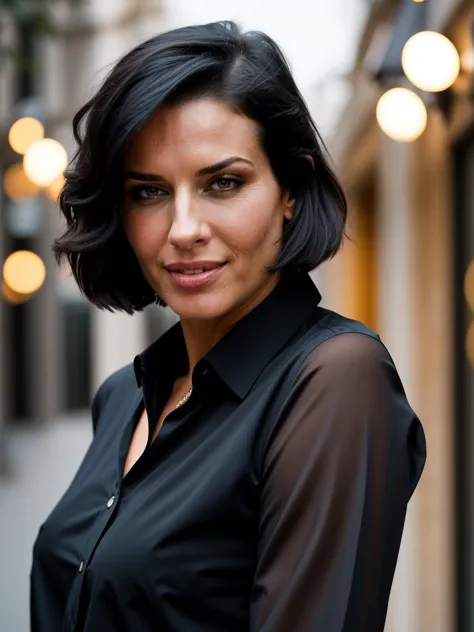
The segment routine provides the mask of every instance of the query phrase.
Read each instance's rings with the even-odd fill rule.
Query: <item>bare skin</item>
[[[278,273],[268,273],[265,268],[277,260],[280,251],[283,222],[292,218],[294,202],[289,193],[280,189],[271,170],[268,159],[260,143],[256,124],[223,103],[212,99],[203,98],[160,110],[135,137],[125,158],[124,225],[125,233],[148,283],[180,317],[189,361],[189,374],[176,379],[170,397],[155,425],[152,440],[156,438],[165,418],[192,387],[191,376],[196,363],[241,319],[269,295],[279,280]],[[176,263],[188,270],[200,267],[192,262],[220,264],[217,278],[202,286],[191,288],[180,285],[168,267]],[[124,471],[125,476],[145,450],[148,439],[148,419],[144,411],[133,435]]]

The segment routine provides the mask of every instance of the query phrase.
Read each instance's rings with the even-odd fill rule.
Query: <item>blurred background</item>
[[[171,312],[154,306],[132,317],[98,311],[80,295],[67,269],[56,268],[49,245],[62,228],[56,201],[66,163],[74,154],[71,118],[99,84],[112,63],[138,42],[163,30],[192,23],[234,18],[246,28],[264,30],[283,47],[344,184],[350,203],[349,236],[341,253],[312,276],[322,292],[324,305],[365,322],[380,334],[393,354],[410,401],[424,424],[430,453],[423,479],[410,505],[386,626],[388,632],[466,632],[474,629],[474,0],[468,0],[211,0],[0,0],[0,631],[27,632],[31,548],[39,526],[67,486],[91,439],[89,405],[93,392],[107,375],[130,360],[176,320]]]

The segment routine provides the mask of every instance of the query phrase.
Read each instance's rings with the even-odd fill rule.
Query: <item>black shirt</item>
[[[425,459],[425,442],[420,423],[409,406],[393,362],[377,335],[361,324],[319,307],[320,294],[305,274],[282,280],[270,296],[242,320],[197,364],[193,372],[193,394],[188,402],[168,415],[158,435],[122,481],[122,471],[133,431],[145,405],[152,428],[168,399],[175,379],[187,371],[187,356],[179,322],[130,365],[111,375],[97,391],[92,408],[94,437],[73,482],[42,527],[35,543],[31,576],[31,632],[301,632],[382,632],[408,501],[420,477]]]

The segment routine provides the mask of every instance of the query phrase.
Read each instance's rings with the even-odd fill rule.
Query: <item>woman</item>
[[[171,306],[181,321],[100,387],[92,404],[94,439],[71,485],[41,529],[34,550],[31,599],[32,631],[223,632],[373,632],[382,630],[408,502],[418,482],[425,459],[424,435],[418,420],[408,404],[394,365],[378,336],[361,324],[319,307],[320,296],[307,274],[338,251],[343,235],[347,203],[326,160],[311,117],[277,45],[263,33],[242,33],[234,23],[218,23],[170,31],[143,43],[119,61],[95,96],[76,114],[74,129],[79,148],[60,198],[68,229],[55,245],[57,257],[67,256],[82,292],[98,307],[135,313],[154,301]]]

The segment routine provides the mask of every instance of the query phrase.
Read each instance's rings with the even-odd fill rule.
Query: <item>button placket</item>
[[[103,500],[103,504],[95,522],[91,527],[86,541],[82,549],[78,564],[75,578],[70,591],[65,613],[70,625],[75,627],[77,618],[83,589],[86,577],[86,570],[91,560],[93,553],[100,542],[108,526],[114,518],[114,511],[121,492],[122,481],[121,474],[121,462],[119,459],[117,476],[112,479],[109,489],[112,493],[110,497],[107,501]],[[131,417],[136,411],[142,396],[140,390],[137,390],[126,416],[131,424]],[[122,443],[127,437],[127,430],[125,430],[122,439]],[[121,451],[118,458],[121,459]]]

